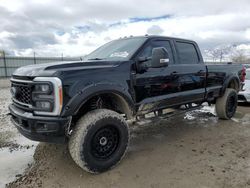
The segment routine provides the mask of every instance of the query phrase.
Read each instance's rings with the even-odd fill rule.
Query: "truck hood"
[[[19,68],[14,71],[13,76],[23,76],[27,77],[46,76],[55,76],[59,74],[63,71],[74,70],[94,69],[109,68],[118,66],[122,62],[108,61],[110,62],[104,61],[84,61],[86,62],[80,61],[64,61],[60,62],[57,62],[40,64],[24,66]]]

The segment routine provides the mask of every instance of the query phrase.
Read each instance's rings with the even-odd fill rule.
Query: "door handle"
[[[177,75],[178,73],[179,72],[175,71],[170,74],[172,75]]]

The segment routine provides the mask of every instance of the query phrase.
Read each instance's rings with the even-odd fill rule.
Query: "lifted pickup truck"
[[[149,113],[162,117],[167,114],[165,109],[185,110],[200,105],[205,102],[216,105],[216,111],[219,118],[224,119],[230,119],[235,113],[237,106],[237,93],[241,88],[245,78],[245,68],[241,65],[228,64],[220,65],[205,65],[197,44],[193,41],[181,39],[157,36],[143,36],[118,39],[107,43],[85,57],[84,61],[74,62],[64,62],[34,65],[19,68],[13,74],[11,80],[12,85],[11,90],[13,103],[9,107],[13,123],[24,136],[33,140],[45,142],[68,143],[70,153],[74,161],[82,168],[92,173],[98,173],[103,172],[111,168],[121,160],[128,146],[129,138],[128,122],[132,120],[139,121]]]

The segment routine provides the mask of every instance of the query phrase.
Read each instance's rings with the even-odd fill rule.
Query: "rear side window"
[[[177,52],[178,50],[179,59],[181,64],[195,64],[199,63],[199,58],[195,47],[194,44],[182,42],[176,42]]]

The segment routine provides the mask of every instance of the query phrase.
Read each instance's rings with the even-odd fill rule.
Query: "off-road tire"
[[[128,126],[124,118],[119,114],[113,111],[105,109],[98,109],[88,112],[87,114],[80,118],[75,127],[69,141],[69,151],[74,161],[78,165],[83,169],[91,173],[100,173],[108,170],[115,166],[118,162],[119,163],[125,154],[129,141],[129,131]],[[111,153],[105,150],[109,151],[109,150],[113,152],[105,158],[102,156]],[[97,141],[101,135],[109,135],[106,137],[102,136],[98,143]],[[102,138],[106,138],[106,142],[100,142]],[[107,145],[100,145],[105,143]],[[109,145],[109,149],[104,149],[108,147]],[[113,144],[110,146],[111,141]]]
[[[236,90],[229,88],[227,88],[223,96],[219,98],[217,98],[215,108],[216,106],[216,111],[217,115],[220,119],[224,119],[226,120],[231,119],[234,115],[236,111],[238,102],[237,104],[238,96]]]

